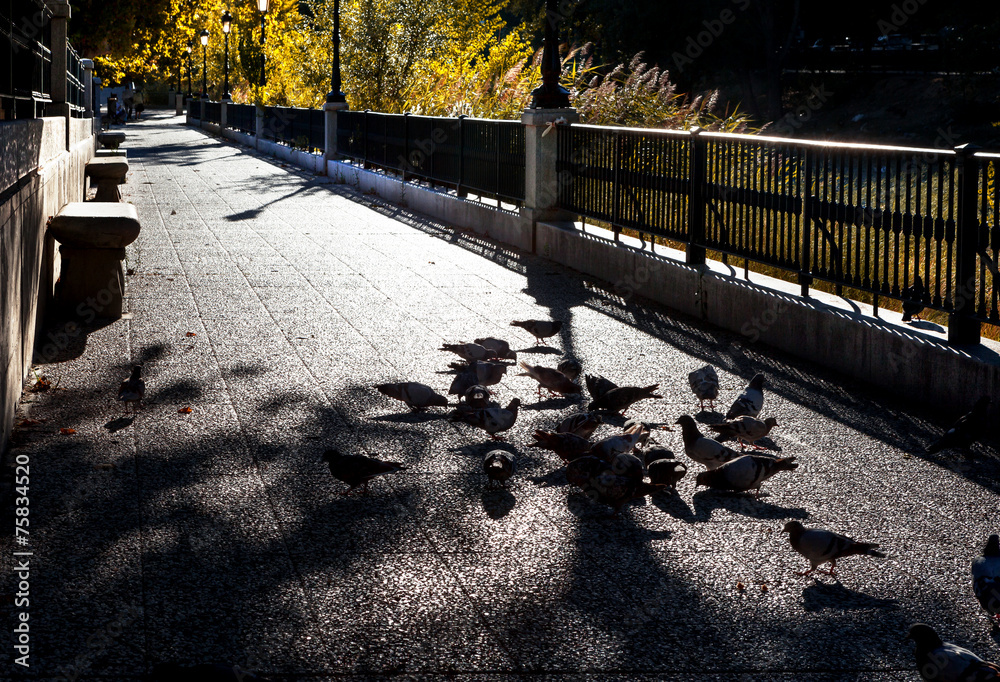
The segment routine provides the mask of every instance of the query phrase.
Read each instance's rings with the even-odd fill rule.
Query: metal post
[[[333,59],[331,85],[331,90],[326,99],[326,103],[346,103],[346,97],[342,90],[340,60],[340,40],[339,17],[339,0],[334,0]]]
[[[696,127],[691,130],[689,178],[690,188],[688,200],[688,230],[687,265],[701,265],[705,263],[706,255],[705,240],[706,236],[705,215],[705,187],[706,183],[705,142],[700,138],[701,128]]]
[[[803,163],[805,167],[805,185],[802,192],[803,201],[802,210],[802,223],[800,253],[800,265],[799,280],[801,287],[801,297],[809,298],[809,290],[812,279],[811,274],[811,250],[813,211],[814,210],[812,192],[813,179],[812,156],[807,149],[803,154]],[[877,297],[874,304],[877,306]]]
[[[531,108],[568,108],[570,104],[568,91],[559,84],[561,69],[561,63],[559,55],[557,26],[560,16],[556,10],[556,0],[547,0],[546,7],[545,37],[541,64],[542,84],[532,92],[532,101]]]
[[[207,86],[207,45],[203,45],[203,59],[202,78],[203,84],[201,96],[204,99],[208,99]]]
[[[221,99],[224,101],[231,101],[231,97],[228,74],[229,66],[229,50],[228,45],[229,33],[225,31],[224,36],[224,91]]]
[[[266,13],[261,13],[261,32],[260,36],[261,56],[261,76],[260,81],[261,87],[266,86],[267,79],[266,74],[266,58],[264,50],[265,40],[265,23]]]
[[[955,147],[958,176],[958,194],[956,248],[956,288],[954,294],[954,312],[949,315],[948,330],[948,340],[950,344],[979,344],[981,336],[981,323],[975,319],[976,261],[980,229],[978,214],[978,183],[979,165],[974,153],[980,149],[970,143]]]

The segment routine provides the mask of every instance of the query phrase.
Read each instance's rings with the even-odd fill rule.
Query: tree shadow
[[[858,591],[846,588],[839,580],[833,583],[817,581],[804,588],[802,593],[804,610],[808,612],[816,612],[826,610],[846,610],[891,609],[899,609],[899,603],[897,599],[890,599],[876,598]]]

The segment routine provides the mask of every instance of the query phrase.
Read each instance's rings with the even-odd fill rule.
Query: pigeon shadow
[[[697,520],[694,510],[683,500],[678,491],[672,488],[658,491],[649,497],[652,504],[665,513],[679,520],[689,522],[693,522]]]
[[[496,520],[504,517],[515,507],[516,499],[510,491],[502,487],[492,487],[484,490],[482,494],[482,505],[485,512],[490,518]]]
[[[523,353],[532,354],[559,355],[563,354],[562,350],[550,346],[540,345],[536,345],[536,346],[528,348],[516,350],[515,352],[519,354]]]
[[[537,402],[529,404],[523,404],[520,409],[525,410],[532,410],[536,411],[545,410],[561,410],[578,402],[578,398],[566,397],[557,398],[551,397],[542,399]]]
[[[802,519],[808,518],[808,513],[805,509],[779,506],[760,499],[754,499],[751,493],[710,490],[703,490],[695,493],[692,498],[692,504],[694,511],[694,519],[700,521],[707,521],[711,519],[712,512],[717,509],[722,509],[734,514],[738,514],[762,520],[766,519],[773,520]]]
[[[104,426],[109,432],[114,433],[123,429],[132,424],[135,420],[135,416],[129,416],[125,417],[120,417],[108,422]]]
[[[527,480],[540,487],[548,487],[565,486],[569,484],[566,475],[566,469],[564,465],[542,476],[528,477]]]
[[[369,418],[373,421],[393,423],[418,424],[446,419],[448,415],[437,413],[418,411],[411,411],[377,416]]]
[[[940,333],[944,333],[945,328],[937,324],[927,320],[920,320],[918,321],[911,321],[907,324],[912,328]]]
[[[839,580],[833,583],[821,582],[817,581],[803,589],[803,609],[808,612],[815,612],[827,609],[843,610],[880,609],[897,609],[899,604],[897,599],[887,599],[873,597],[864,593],[846,588]]]
[[[202,386],[199,382],[189,379],[181,379],[164,386],[158,390],[148,399],[151,402],[189,401],[199,398],[204,394],[204,390]]]

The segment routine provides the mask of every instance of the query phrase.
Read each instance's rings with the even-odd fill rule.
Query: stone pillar
[[[330,161],[337,158],[337,115],[339,111],[349,109],[347,102],[328,102],[324,105],[325,119],[325,138],[324,161]]]
[[[220,126],[221,130],[225,130],[227,126],[227,122],[228,118],[227,113],[227,105],[232,101],[227,99],[223,99],[220,104]]]
[[[201,98],[199,101],[200,108],[199,119],[199,127],[204,127],[206,106],[207,102],[209,101],[208,98]]]
[[[557,134],[553,131],[556,124],[574,123],[579,120],[578,112],[574,108],[542,109],[526,109],[520,118],[525,127],[526,168],[525,173],[525,203],[520,214],[529,221],[533,227],[538,222],[557,222],[570,221],[575,218],[571,213],[558,209],[559,189],[571,179],[559,176],[557,169]]]
[[[93,118],[95,109],[93,100],[94,88],[93,78],[94,64],[91,59],[82,59],[81,62],[83,70],[83,77],[82,81],[84,89],[84,118]]]
[[[176,96],[175,103],[175,114],[179,116],[185,113],[184,102],[185,94],[182,92],[178,92]]]
[[[46,5],[52,13],[51,25],[51,93],[52,103],[46,107],[46,115],[70,117],[71,112],[68,100],[68,84],[67,80],[68,58],[68,24],[71,14],[71,7],[68,0],[46,0]]]

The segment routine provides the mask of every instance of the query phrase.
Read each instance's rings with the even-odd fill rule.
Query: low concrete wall
[[[336,182],[350,185],[365,193],[376,195],[390,202],[404,206],[412,210],[473,231],[479,234],[527,251],[532,251],[532,231],[530,222],[518,214],[510,211],[504,211],[456,196],[445,191],[422,187],[409,183],[402,183],[396,178],[382,173],[366,170],[356,165],[338,161],[329,161],[326,165],[326,174]]]
[[[798,295],[798,285],[751,273],[749,282],[738,270],[714,261],[697,268],[684,265],[684,252],[658,247],[653,254],[637,240],[623,237],[616,243],[609,232],[588,227],[586,232],[575,224],[537,224],[536,244],[538,254],[611,284],[615,293],[623,297],[642,296],[725,329],[742,334],[747,344],[762,343],[926,405],[938,407],[946,414],[970,407],[980,395],[1000,396],[1000,344],[986,340],[978,346],[956,348],[946,344],[947,330],[928,323],[925,330],[903,323],[899,313],[881,310],[877,318],[870,306],[816,291],[807,300]],[[1000,401],[994,400],[992,414],[1000,416]]]
[[[12,429],[14,412],[21,395],[22,386],[34,358],[36,345],[44,345],[38,337],[42,329],[45,307],[52,293],[58,266],[53,239],[46,234],[46,221],[68,202],[84,200],[85,164],[94,156],[94,138],[84,132],[93,122],[85,119],[68,121],[59,117],[0,123],[0,275],[0,450],[6,447]],[[72,141],[67,150],[67,139]]]

